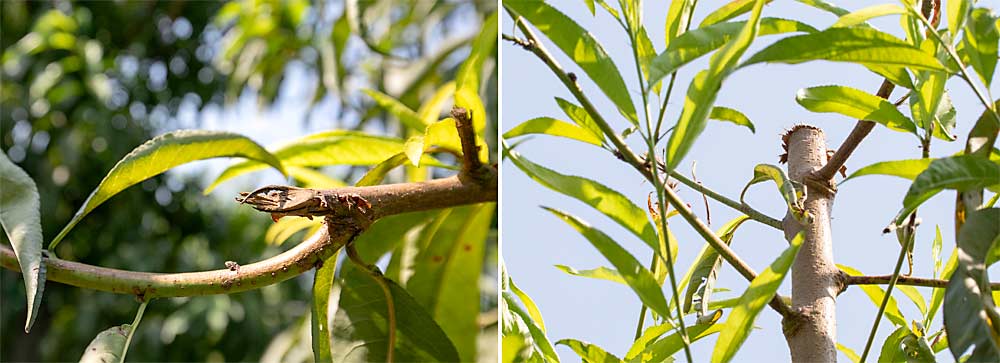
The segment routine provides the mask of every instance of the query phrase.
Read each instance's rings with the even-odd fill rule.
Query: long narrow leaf
[[[576,217],[555,209],[543,207],[570,225],[585,237],[615,267],[644,304],[661,316],[669,316],[668,306],[664,296],[651,272],[638,262],[634,256],[605,234]]]
[[[547,117],[538,117],[524,122],[507,131],[503,135],[504,139],[533,134],[543,134],[571,139],[598,146],[602,145],[602,140],[596,137],[586,129],[566,122]]]
[[[960,155],[934,160],[929,167],[915,178],[903,200],[903,207],[894,220],[897,225],[902,224],[907,216],[922,203],[944,189],[968,190],[967,189],[988,187],[1000,185],[1000,165],[974,155]]]
[[[504,6],[519,16],[524,18],[545,34],[548,38],[583,70],[612,101],[623,116],[634,124],[638,125],[638,119],[632,99],[618,68],[596,39],[581,26],[561,12],[541,1],[532,0],[504,2]]]
[[[486,128],[486,111],[479,94],[481,83],[481,76],[485,61],[493,52],[497,45],[498,19],[498,12],[493,12],[484,22],[468,57],[459,69],[456,78],[455,105],[464,108],[470,112],[476,134],[481,135]],[[482,149],[486,149],[485,144],[480,144]]]
[[[796,96],[796,101],[802,106],[810,111],[824,113],[838,113],[853,119],[867,120],[876,122],[894,130],[912,133],[916,133],[914,122],[904,115],[889,101],[857,89],[845,86],[819,86],[799,90]]]
[[[37,316],[44,290],[46,279],[46,272],[41,253],[43,240],[40,213],[40,197],[35,183],[27,173],[8,159],[5,153],[0,152],[0,224],[12,246],[22,274],[27,300],[27,313],[24,331],[29,332]]]
[[[742,66],[765,62],[794,64],[816,60],[860,63],[864,65],[887,65],[911,67],[917,69],[946,70],[933,54],[929,54],[889,34],[868,27],[852,27],[850,28],[832,28],[816,33],[788,37],[778,41],[750,57]]]
[[[990,293],[989,279],[986,269],[994,261],[990,261],[1000,237],[1000,209],[990,208],[970,213],[958,235],[958,267],[949,282],[944,299],[944,322],[951,352],[956,361],[961,360],[970,348],[975,347],[967,361],[971,362],[1000,361],[1000,347],[995,339],[1000,312],[995,306]]]
[[[67,233],[89,213],[111,197],[125,189],[177,166],[198,160],[222,157],[239,157],[246,158],[265,165],[270,165],[285,174],[282,164],[277,158],[255,142],[243,136],[228,132],[196,130],[180,130],[158,136],[139,146],[124,157],[113,167],[72,218],[50,244],[49,249],[54,249]]]
[[[788,248],[752,281],[750,285],[740,298],[740,303],[734,307],[721,332],[711,358],[711,362],[727,362],[732,359],[752,330],[754,321],[767,302],[773,298],[792,264],[804,239],[803,233],[800,232],[790,243]]]

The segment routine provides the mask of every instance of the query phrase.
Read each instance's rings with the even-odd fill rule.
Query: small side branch
[[[860,143],[872,130],[876,124],[874,121],[859,120],[849,135],[829,160],[826,165],[815,173],[814,177],[819,180],[831,180],[839,169],[845,164],[847,160]],[[894,88],[895,85],[886,79],[882,83],[876,94],[879,98],[888,99]]]
[[[479,158],[479,154],[480,146],[476,146],[475,132],[472,119],[472,115],[464,108],[455,106],[451,111],[451,115],[456,121],[456,126],[458,134],[460,138],[463,155],[463,174],[474,175],[478,175],[484,166]]]
[[[896,283],[898,285],[919,286],[937,288],[946,288],[949,282],[948,280],[919,277],[900,275]],[[888,285],[893,275],[850,276],[844,276],[844,282],[846,286],[855,285]],[[1000,282],[990,282],[991,290],[1000,290]]]

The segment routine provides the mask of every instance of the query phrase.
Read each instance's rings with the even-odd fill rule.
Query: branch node
[[[456,120],[456,127],[461,143],[463,155],[463,166],[462,173],[470,176],[479,181],[483,180],[487,174],[483,171],[484,165],[480,160],[479,155],[480,146],[476,145],[475,132],[473,122],[473,116],[471,112],[462,107],[454,106],[451,111],[451,116]]]

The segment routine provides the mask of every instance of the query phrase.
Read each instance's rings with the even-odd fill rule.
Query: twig
[[[895,283],[898,285],[917,286],[937,288],[946,288],[950,284],[948,280],[919,277],[900,275]],[[868,276],[845,276],[844,285],[883,285],[887,284],[891,281],[892,275],[872,275]],[[1000,290],[1000,282],[990,282],[991,290]]]
[[[462,173],[469,174],[479,173],[483,166],[479,158],[479,151],[480,147],[476,145],[475,136],[475,132],[472,120],[472,115],[464,108],[455,106],[451,111],[451,116],[456,120],[456,127],[461,143],[463,155],[463,164]]]
[[[537,37],[531,29],[518,22],[519,27],[525,35],[532,46],[529,50],[545,63],[581,104],[605,135],[614,145],[617,151],[616,156],[630,165],[638,171],[650,182],[655,182],[646,161],[635,154],[609,125],[578,86],[569,78],[567,74],[541,43],[537,41]],[[745,278],[752,281],[756,277],[756,273],[732,250],[695,216],[681,199],[670,188],[665,188],[665,196],[668,201],[680,214],[717,252]],[[788,306],[776,297],[768,304],[776,311],[785,317],[794,314]]]
[[[820,180],[828,180],[832,179],[838,170],[845,164],[847,160],[860,143],[872,130],[876,124],[874,121],[859,120],[849,135],[828,161],[821,169],[814,173],[814,177]],[[875,96],[887,99],[894,89],[895,85],[885,78]]]
[[[702,191],[703,202],[706,214],[706,222],[708,226],[711,226],[711,215],[710,208],[706,194]],[[691,169],[692,179],[700,186],[704,185],[697,179],[696,172],[696,163],[697,162],[693,163]]]
[[[782,230],[781,221],[766,215],[746,204],[741,203],[726,197],[701,184],[690,179],[673,169],[669,175],[676,180],[689,187],[704,194],[709,197],[746,215],[753,220],[776,229]],[[658,165],[661,170],[665,170],[665,166],[662,161],[657,160]]]

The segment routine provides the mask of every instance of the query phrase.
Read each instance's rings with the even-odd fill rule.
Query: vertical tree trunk
[[[791,239],[800,231],[804,231],[805,240],[792,267],[792,307],[798,314],[785,323],[785,333],[793,362],[836,362],[836,328],[835,299],[840,290],[839,270],[834,263],[830,217],[833,200],[832,191],[819,185],[810,186],[806,179],[811,172],[822,167],[827,162],[827,151],[823,131],[812,126],[796,125],[786,135],[786,150],[788,154],[788,173],[791,180],[798,182],[807,188],[804,209],[812,216],[813,222],[804,226],[787,213],[783,221],[786,239]]]

